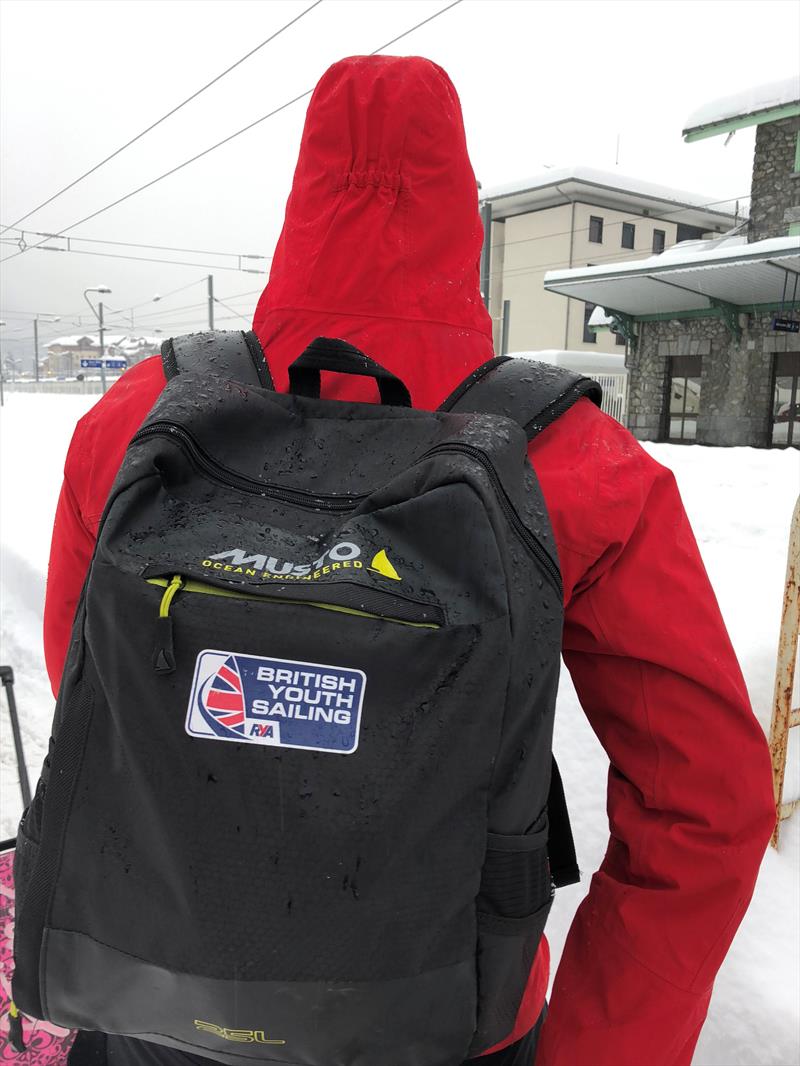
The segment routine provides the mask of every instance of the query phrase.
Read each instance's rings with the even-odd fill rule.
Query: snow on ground
[[[799,453],[657,445],[646,446],[656,459],[674,470],[742,666],[759,721],[768,730],[789,522],[800,485]],[[11,395],[0,413],[0,577],[1,583],[0,658],[14,667],[26,756],[33,783],[46,750],[53,707],[41,651],[41,619],[49,541],[65,452],[75,422],[97,397]],[[711,1008],[694,1060],[695,1066],[794,1066],[800,1058],[800,816],[784,822],[780,852],[768,851],[752,904],[718,978]],[[567,674],[560,690],[555,745],[570,805],[584,881],[559,892],[547,929],[556,963],[572,916],[604,854],[608,830],[605,812],[606,758],[582,714]],[[4,700],[0,712],[0,836],[13,836],[20,811],[13,747]],[[792,736],[786,798],[800,793],[799,729]]]

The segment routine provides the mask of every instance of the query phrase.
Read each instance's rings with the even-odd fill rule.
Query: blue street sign
[[[124,359],[105,359],[104,364],[107,369],[125,369],[128,362]],[[100,369],[102,365],[100,359],[80,359],[80,365],[82,369],[87,369],[91,368]]]
[[[775,331],[791,333],[800,333],[800,319],[794,319],[787,317],[781,317],[775,316],[772,320],[772,330]]]

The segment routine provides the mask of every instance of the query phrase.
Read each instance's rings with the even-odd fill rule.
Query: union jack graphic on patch
[[[242,681],[234,655],[229,655],[205,681],[197,688],[197,705],[203,719],[217,736],[229,736],[233,734],[240,738],[244,734],[245,706]]]

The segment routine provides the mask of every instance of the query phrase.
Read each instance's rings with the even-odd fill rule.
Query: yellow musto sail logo
[[[209,1033],[229,1041],[241,1043],[255,1043],[271,1045],[285,1045],[287,1041],[280,1039],[271,1039],[266,1037],[264,1030],[253,1030],[225,1028],[212,1023],[194,1019],[194,1025],[198,1031]]]
[[[395,568],[389,560],[384,548],[374,556],[370,565],[369,569],[380,574],[385,577],[399,581],[401,580],[400,576]]]

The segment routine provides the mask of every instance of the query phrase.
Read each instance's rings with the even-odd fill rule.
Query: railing
[[[3,389],[6,394],[15,393],[44,394],[70,394],[77,395],[102,393],[102,382],[98,380],[79,381],[75,380],[66,381],[44,380],[39,382],[29,381],[3,382]],[[109,388],[117,379],[109,375],[107,383]]]
[[[800,806],[800,799],[783,803],[783,792],[789,729],[800,724],[800,708],[791,708],[800,631],[800,496],[794,509],[790,532],[786,578],[776,668],[773,710],[770,732],[770,745],[776,813],[776,823],[771,842],[777,849],[781,822]]]
[[[602,410],[622,424],[626,425],[628,406],[628,395],[629,377],[627,373],[601,374],[587,372],[589,376],[598,382],[603,390]]]
[[[79,381],[62,381],[44,380],[39,382],[29,381],[3,382],[5,393],[62,394],[82,395],[103,393],[100,379]],[[624,425],[626,424],[628,404],[628,373],[610,374],[590,374],[603,388],[602,410]],[[108,375],[108,388],[117,379]]]

